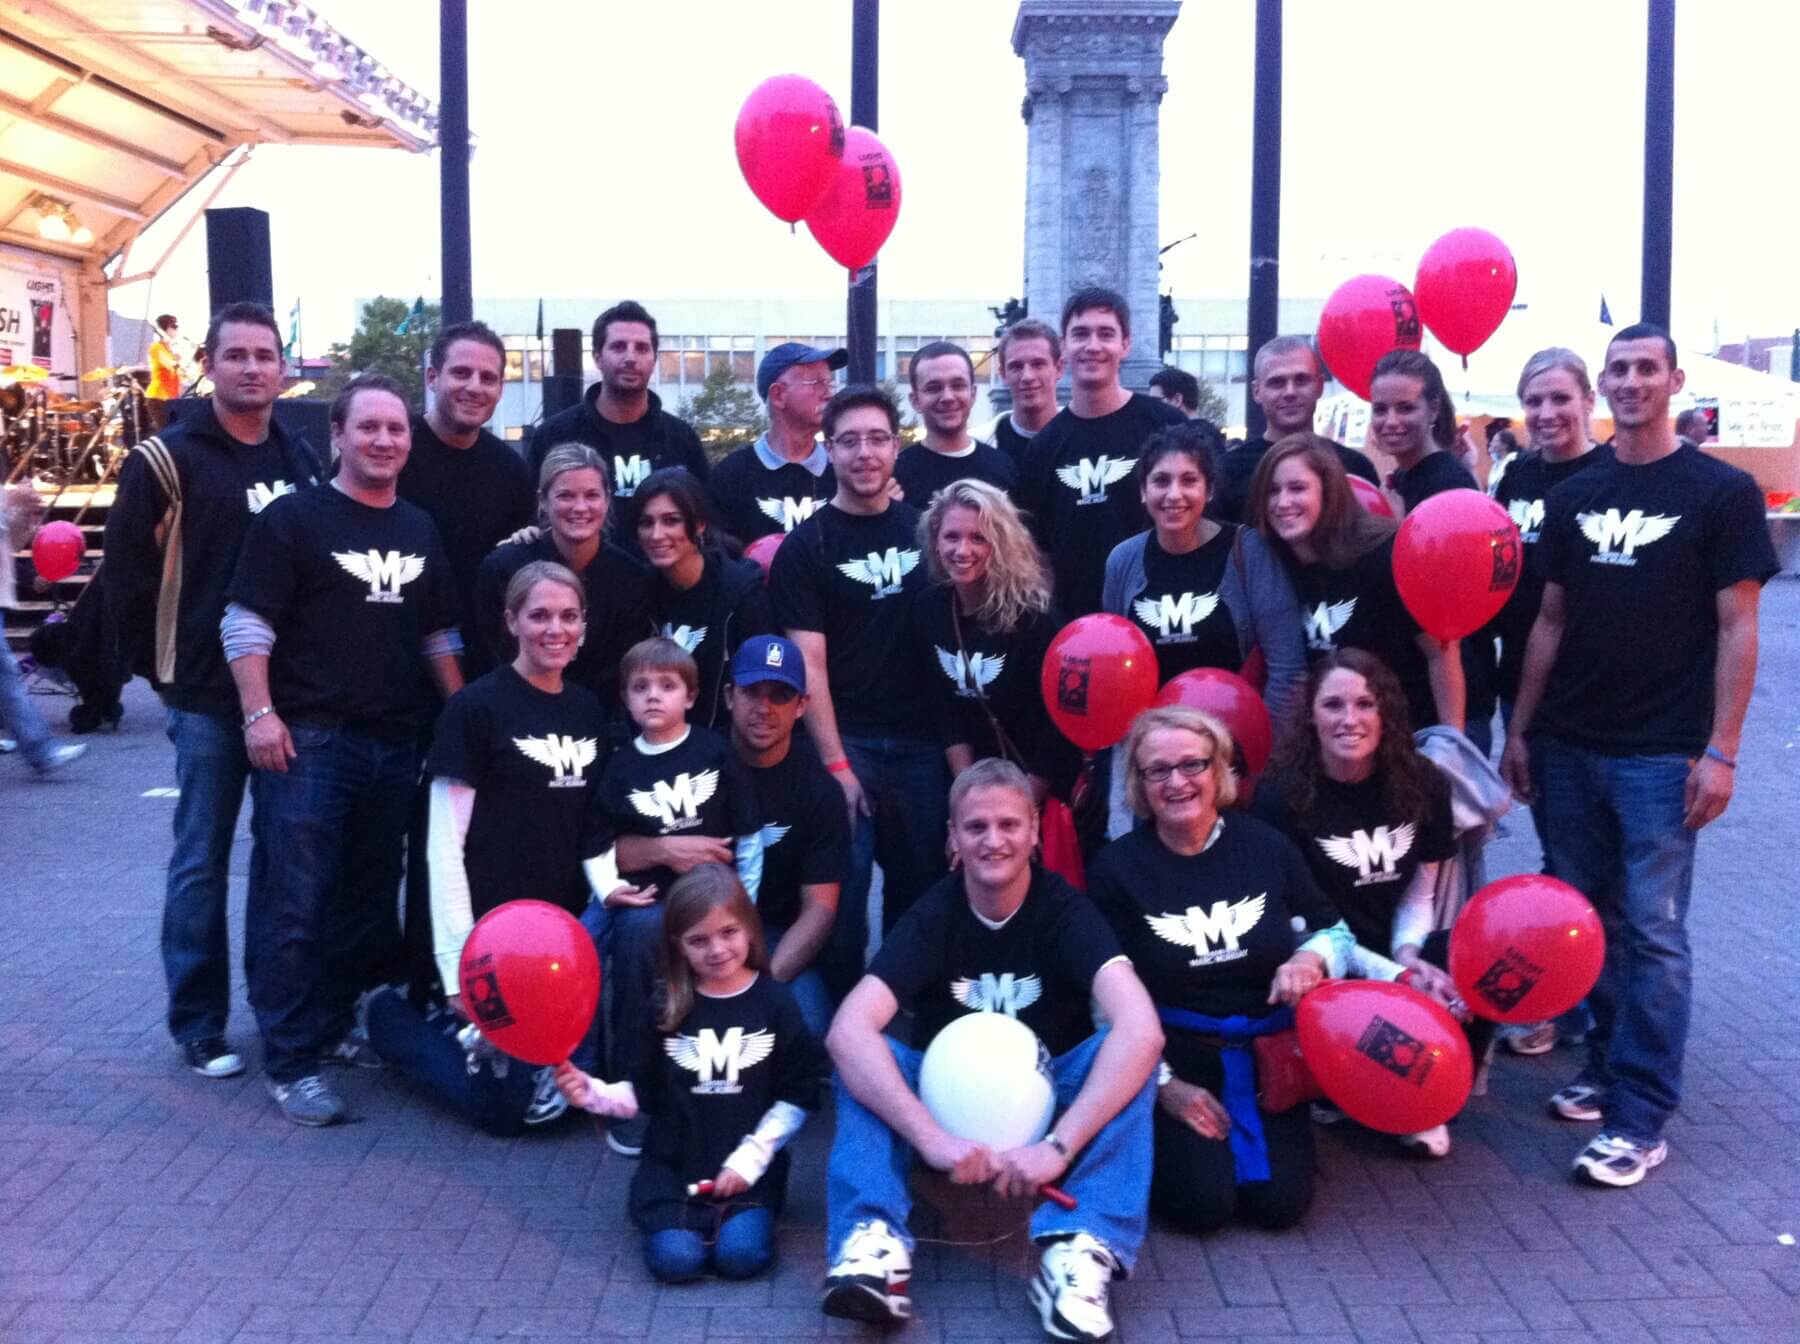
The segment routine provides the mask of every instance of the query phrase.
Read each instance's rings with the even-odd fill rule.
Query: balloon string
[[[1468,357],[1466,354],[1461,356],[1461,362],[1463,370],[1466,372],[1469,368]]]

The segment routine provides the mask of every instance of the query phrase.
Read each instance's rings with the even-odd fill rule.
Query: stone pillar
[[[1168,84],[1162,73],[1162,43],[1179,12],[1180,0],[1022,0],[1011,41],[1025,63],[1026,95],[1021,112],[1029,127],[1025,249],[1026,293],[1029,313],[1056,326],[1065,297],[1081,285],[1101,284],[1123,293],[1131,309],[1133,349],[1121,374],[1127,387],[1141,390],[1158,367],[1159,105]]]

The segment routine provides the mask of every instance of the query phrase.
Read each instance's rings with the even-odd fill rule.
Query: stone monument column
[[[1121,374],[1126,386],[1141,391],[1158,367],[1159,106],[1168,84],[1162,73],[1162,43],[1179,12],[1180,0],[1021,0],[1011,42],[1025,63],[1026,95],[1021,112],[1029,128],[1025,245],[1026,297],[1030,315],[1058,325],[1063,300],[1081,285],[1103,285],[1123,293],[1131,309],[1133,348]]]

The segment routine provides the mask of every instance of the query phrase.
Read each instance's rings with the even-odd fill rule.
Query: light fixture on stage
[[[39,213],[37,230],[40,237],[52,242],[69,243],[85,248],[95,240],[91,229],[81,222],[68,203],[46,195],[38,195],[31,204]]]

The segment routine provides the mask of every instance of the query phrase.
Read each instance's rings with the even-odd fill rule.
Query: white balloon
[[[919,1097],[944,1131],[999,1152],[1037,1142],[1048,1132],[1054,1114],[1055,1096],[1049,1054],[1029,1027],[1004,1014],[977,1010],[951,1022],[930,1042],[921,1062]]]

